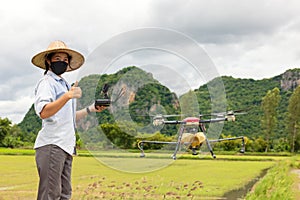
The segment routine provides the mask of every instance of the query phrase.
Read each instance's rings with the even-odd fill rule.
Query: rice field
[[[259,176],[263,170],[271,168],[278,160],[285,159],[284,157],[246,156],[237,156],[231,155],[223,156],[219,155],[215,161],[209,157],[194,159],[190,159],[184,156],[180,159],[174,160],[166,158],[162,155],[139,158],[138,154],[132,153],[128,153],[124,154],[103,152],[95,156],[78,156],[74,157],[72,177],[73,191],[72,199],[76,200],[79,199],[224,199],[224,195],[230,191],[240,189],[252,180]],[[36,194],[38,182],[38,177],[33,154],[28,152],[24,154],[18,153],[20,155],[0,155],[0,200],[23,199],[21,200],[36,199]]]

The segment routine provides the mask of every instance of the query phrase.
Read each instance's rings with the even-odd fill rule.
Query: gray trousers
[[[73,157],[64,151],[60,147],[50,144],[52,145],[47,145],[36,149],[36,153],[35,158],[39,176],[39,180],[38,195],[37,200],[59,200],[70,199],[72,194],[71,179],[71,173],[72,163]]]

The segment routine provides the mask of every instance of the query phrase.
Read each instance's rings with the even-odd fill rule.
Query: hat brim
[[[84,56],[80,53],[71,49],[62,48],[58,48],[60,49],[47,50],[39,53],[34,56],[31,61],[34,65],[40,68],[45,69],[46,69],[45,62],[45,60],[48,54],[58,52],[67,53],[70,57],[71,55],[71,60],[66,71],[72,71],[77,69],[81,67],[83,64],[85,60],[84,61]]]

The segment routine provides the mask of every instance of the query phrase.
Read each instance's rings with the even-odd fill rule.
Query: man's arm
[[[88,107],[80,110],[76,112],[76,121],[78,121],[82,119],[88,115],[90,111],[91,112],[100,112],[106,109],[108,107],[101,106],[97,106],[97,108],[95,108],[95,104],[94,103],[92,104]]]

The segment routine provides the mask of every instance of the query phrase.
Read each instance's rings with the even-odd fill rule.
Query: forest
[[[299,85],[300,75],[300,69],[291,69],[282,74],[275,77],[260,80],[236,78],[229,76],[217,77],[197,89],[188,91],[184,94],[178,96],[158,81],[154,79],[151,73],[146,72],[134,65],[120,70],[114,74],[90,75],[81,79],[79,85],[83,92],[83,96],[78,102],[78,109],[84,108],[102,95],[101,91],[104,84],[110,85],[108,93],[112,100],[117,97],[120,89],[126,87],[126,92],[124,96],[112,104],[110,108],[100,113],[88,116],[85,120],[81,121],[77,124],[77,148],[91,148],[95,147],[110,148],[119,147],[117,148],[135,149],[138,141],[145,137],[152,140],[172,141],[176,140],[178,126],[165,126],[159,129],[152,126],[152,116],[156,114],[177,114],[183,117],[197,116],[208,113],[217,113],[225,110],[244,110],[245,114],[236,116],[236,121],[232,123],[225,123],[220,138],[242,135],[246,137],[246,151],[261,152],[300,152],[300,89]],[[25,148],[32,148],[37,134],[41,127],[41,121],[35,113],[32,105],[20,124],[13,124],[8,118],[0,118],[0,146],[14,148],[18,147]],[[235,150],[238,146],[234,140],[213,146],[219,150]],[[221,81],[225,87],[222,95],[214,86]],[[153,145],[147,148],[159,148]],[[207,137],[216,137],[212,135]]]

